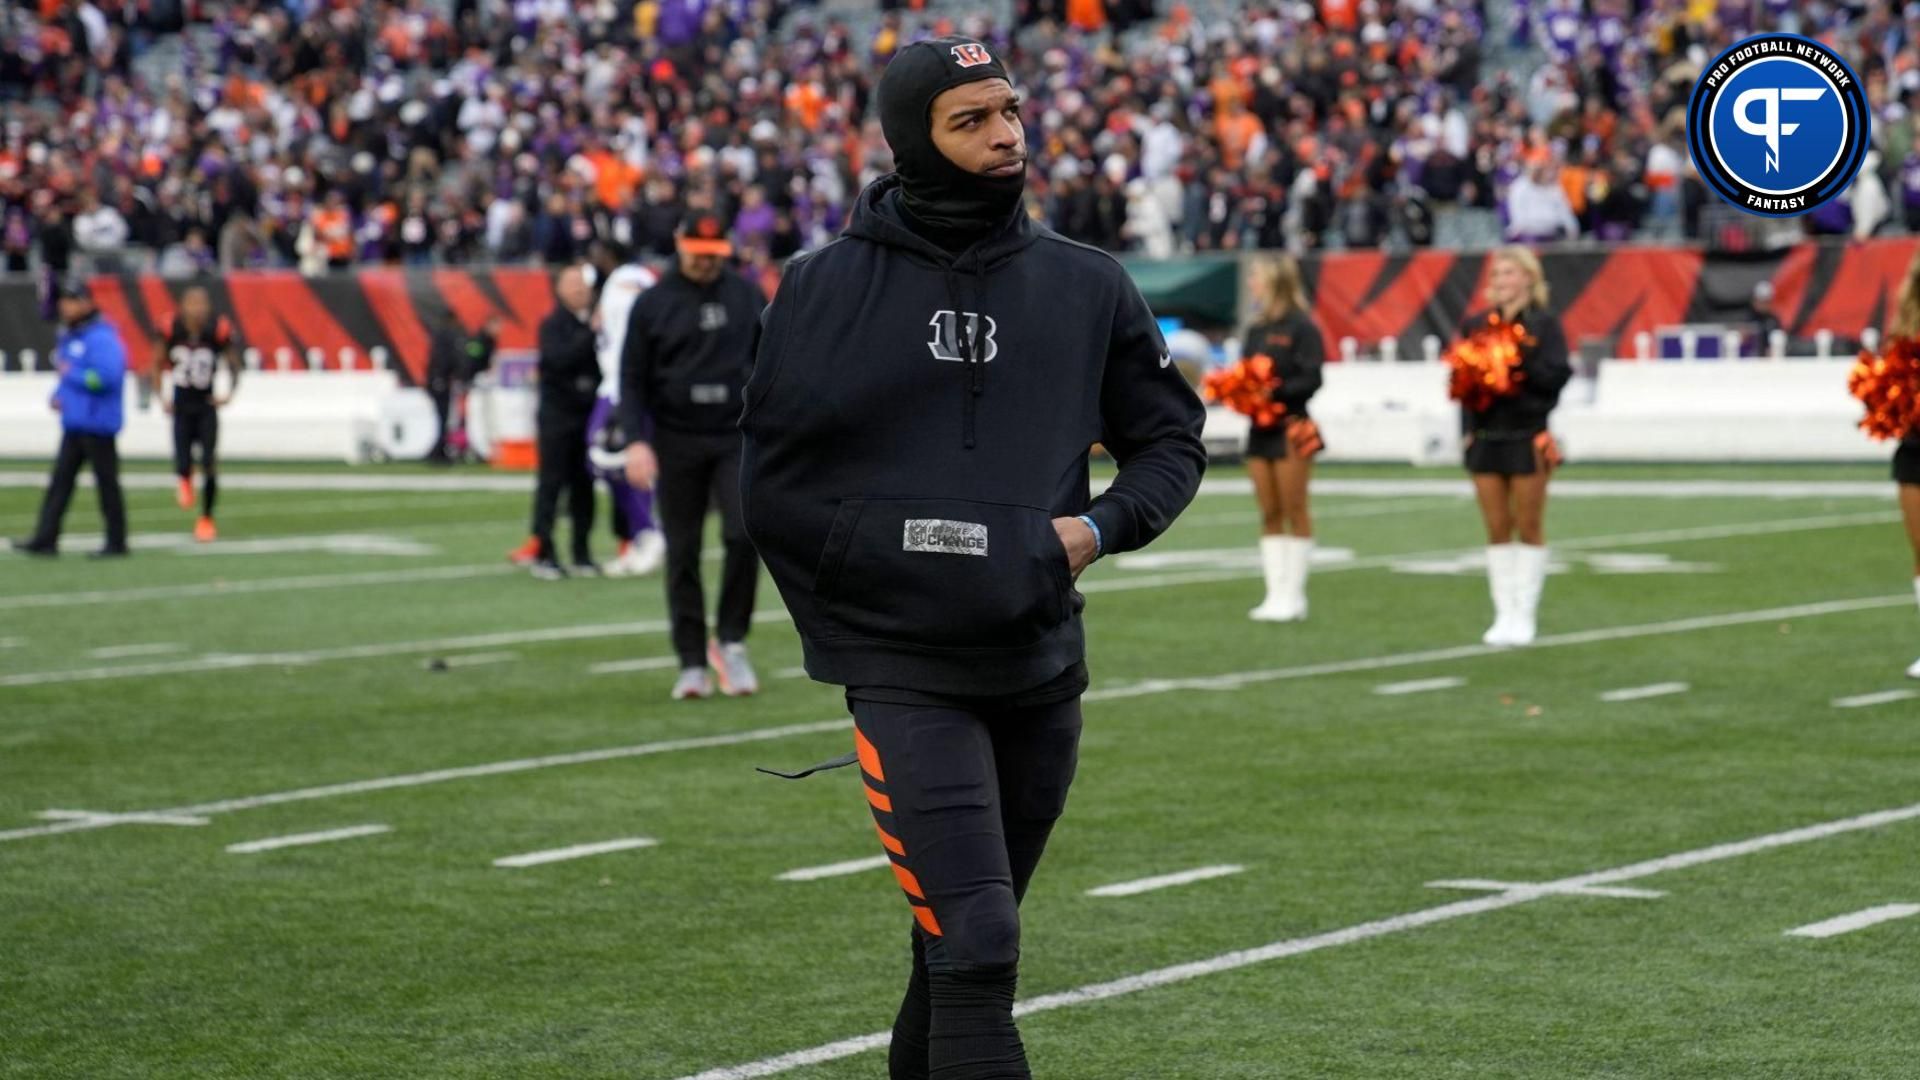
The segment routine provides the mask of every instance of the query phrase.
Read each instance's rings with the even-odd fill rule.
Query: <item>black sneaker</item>
[[[530,572],[535,579],[546,581],[555,581],[564,580],[568,576],[567,571],[551,558],[534,562],[531,566]]]
[[[600,566],[590,559],[575,560],[568,571],[574,576],[593,578],[601,577],[603,572]]]
[[[87,558],[95,560],[125,558],[130,555],[130,550],[124,546],[118,547],[107,547],[88,553]]]
[[[12,539],[8,542],[10,547],[14,552],[24,555],[36,557],[56,557],[58,553],[57,547],[53,545],[36,543],[26,539]]]

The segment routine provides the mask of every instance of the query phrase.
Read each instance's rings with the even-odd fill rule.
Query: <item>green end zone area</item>
[[[1259,592],[1251,496],[1209,493],[1145,558],[1104,560],[1085,576],[1093,674],[1079,780],[1027,903],[1021,997],[1031,1001],[1193,963],[1186,980],[1070,999],[1022,1021],[1036,1076],[1050,1078],[1913,1077],[1920,1054],[1913,982],[1920,916],[1812,940],[1785,931],[1882,905],[1920,902],[1920,811],[1608,883],[1659,897],[1429,887],[1440,880],[1538,885],[1920,804],[1920,705],[1900,673],[1920,650],[1907,548],[1883,468],[1570,468],[1548,514],[1556,555],[1537,648],[1497,653],[1477,645],[1489,613],[1472,501],[1453,492],[1321,495],[1311,622],[1279,627],[1246,620]],[[865,804],[847,771],[787,784],[752,769],[806,765],[848,748],[838,694],[793,675],[800,648],[768,585],[752,646],[765,688],[755,699],[670,703],[671,666],[596,674],[595,666],[668,657],[659,578],[537,583],[503,562],[526,528],[527,492],[325,490],[323,478],[493,477],[490,473],[233,466],[226,474],[277,476],[290,490],[223,489],[220,544],[165,543],[193,523],[162,487],[129,492],[135,534],[164,540],[123,562],[35,561],[0,554],[0,1077],[884,1077],[884,1052],[869,1051],[779,1072],[717,1072],[885,1030],[904,981],[908,911],[884,869],[784,882],[778,874],[879,856]],[[1573,495],[1590,480],[1727,482],[1725,495]],[[1131,896],[1089,897],[1096,887],[1223,865],[1239,871]],[[509,869],[494,860],[634,837],[654,845]],[[1458,481],[1456,472],[1327,467],[1323,481]],[[0,533],[28,529],[38,491],[0,487]],[[229,846],[378,824],[389,831],[241,854]],[[98,533],[91,492],[80,492],[68,528]],[[1251,964],[1235,953],[1277,943],[1296,947]],[[1601,695],[1658,686],[1666,692],[1615,702]],[[1416,915],[1482,900],[1486,910]]]

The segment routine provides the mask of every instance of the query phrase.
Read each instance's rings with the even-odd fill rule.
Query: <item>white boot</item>
[[[1537,615],[1549,564],[1548,549],[1543,545],[1515,544],[1514,549],[1515,620],[1508,644],[1519,646],[1531,645],[1535,639],[1537,627]]]
[[[1254,621],[1273,622],[1288,621],[1286,604],[1287,536],[1262,536],[1260,540],[1260,553],[1267,593],[1262,603],[1248,613]]]
[[[1515,576],[1514,550],[1518,545],[1508,544],[1495,544],[1487,546],[1486,557],[1490,595],[1495,609],[1495,621],[1483,636],[1483,643],[1490,646],[1512,645],[1514,592],[1512,583]]]
[[[1308,602],[1306,592],[1306,585],[1310,570],[1310,560],[1314,545],[1312,537],[1285,537],[1286,561],[1284,565],[1285,577],[1285,610],[1291,621],[1306,621],[1308,614]]]
[[[1910,678],[1920,679],[1920,660],[1916,660],[1906,671],[1906,675]],[[1920,601],[1920,577],[1915,577],[1914,582],[1916,595],[1916,599]]]

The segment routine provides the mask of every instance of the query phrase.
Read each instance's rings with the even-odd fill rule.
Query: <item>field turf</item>
[[[1044,1006],[1021,1025],[1038,1078],[1069,1078],[1909,1078],[1920,1076],[1920,916],[1817,939],[1785,931],[1886,904],[1920,904],[1920,702],[1900,673],[1920,650],[1908,551],[1882,467],[1569,468],[1548,516],[1556,557],[1537,648],[1496,653],[1477,644],[1489,616],[1476,512],[1452,489],[1380,495],[1386,481],[1458,482],[1457,472],[1328,467],[1349,494],[1322,494],[1310,623],[1256,627],[1253,505],[1222,464],[1210,493],[1145,558],[1104,560],[1086,575],[1093,678],[1078,783],[1026,906],[1021,996]],[[414,478],[424,469],[233,468],[296,488],[224,492],[221,543],[196,550],[168,489],[132,490],[135,533],[153,544],[126,561],[32,560],[0,554],[0,1077],[883,1078],[885,1052],[819,1053],[815,1064],[728,1070],[886,1030],[903,980],[909,912],[884,869],[784,882],[778,874],[880,855],[852,769],[789,784],[753,770],[807,765],[849,747],[837,692],[794,676],[800,649],[768,585],[752,647],[766,685],[758,698],[672,704],[660,580],[535,582],[502,560],[526,528],[524,491],[325,491],[303,477]],[[1086,895],[1101,885],[1224,865],[1238,872],[1118,898]],[[510,869],[495,859],[630,837],[654,845]],[[0,535],[28,531],[38,491],[0,486]],[[387,831],[246,854],[229,845],[362,826]],[[1573,495],[1593,480],[1647,480],[1637,495]],[[68,527],[99,533],[91,492],[81,492]],[[1656,485],[1705,479],[1722,485],[1677,497]],[[653,658],[659,666],[596,675],[593,666]],[[1615,702],[1600,695],[1664,684],[1668,692]],[[1465,878],[1512,887],[1430,888]]]

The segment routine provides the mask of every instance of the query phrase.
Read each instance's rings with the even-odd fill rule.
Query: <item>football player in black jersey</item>
[[[227,318],[214,315],[207,289],[195,285],[184,293],[152,370],[154,390],[164,410],[172,416],[175,469],[179,479],[178,500],[182,509],[192,510],[196,493],[193,481],[194,449],[198,446],[203,482],[200,493],[200,513],[194,532],[196,540],[209,543],[217,536],[213,515],[218,489],[217,466],[218,411],[231,400],[239,381],[242,366],[236,339]],[[217,372],[224,363],[231,373],[224,394],[216,389]],[[165,390],[168,380],[173,387],[171,398]]]

